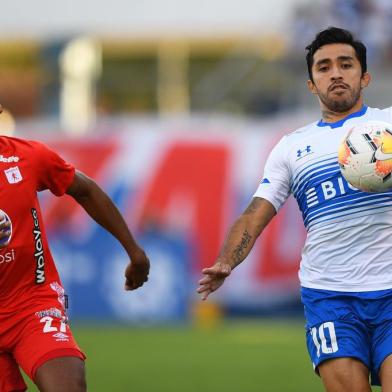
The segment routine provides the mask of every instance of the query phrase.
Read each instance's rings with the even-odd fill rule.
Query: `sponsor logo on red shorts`
[[[52,335],[55,339],[56,337],[56,341],[68,342],[69,340],[69,336],[64,333],[60,332],[57,333],[53,335]]]

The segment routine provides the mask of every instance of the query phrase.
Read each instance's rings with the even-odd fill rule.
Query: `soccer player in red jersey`
[[[36,192],[48,189],[57,196],[67,194],[73,197],[95,221],[111,233],[122,245],[131,259],[125,270],[125,290],[135,290],[148,280],[149,261],[143,249],[137,244],[120,213],[111,200],[94,181],[67,163],[54,152],[40,142],[0,136],[0,326],[0,392],[17,392],[27,390],[20,372],[19,367],[34,381],[40,391],[51,392],[86,392],[84,362],[85,356],[76,344],[68,325],[65,310],[66,296],[49,249]]]

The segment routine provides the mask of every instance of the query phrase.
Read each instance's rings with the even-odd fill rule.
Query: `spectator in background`
[[[367,46],[369,63],[374,64],[382,64],[386,60],[390,60],[392,44],[392,2],[388,0],[320,0],[303,3],[294,9],[293,20],[293,27],[294,33],[292,43],[294,52],[302,49],[315,33],[321,29],[332,25],[337,26],[343,26],[354,33],[357,37],[365,42]]]

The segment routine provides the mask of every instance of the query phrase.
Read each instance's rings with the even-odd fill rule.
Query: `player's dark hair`
[[[361,41],[355,40],[351,32],[347,30],[340,28],[334,27],[331,27],[319,32],[316,36],[314,40],[306,47],[307,52],[306,59],[308,70],[309,77],[311,81],[313,81],[312,68],[314,60],[314,55],[317,50],[321,47],[328,44],[332,44],[339,43],[351,45],[354,49],[357,57],[360,63],[362,71],[362,76],[367,70],[366,47]]]

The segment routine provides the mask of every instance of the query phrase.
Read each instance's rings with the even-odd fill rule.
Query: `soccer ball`
[[[10,227],[9,227],[4,230],[0,230],[3,231],[10,231],[9,235],[0,239],[0,248],[4,247],[8,245],[11,239],[12,235],[12,224],[11,220],[7,214],[2,210],[0,208],[0,224],[2,224],[8,221],[9,222],[11,223]]]
[[[347,181],[354,187],[366,192],[379,192],[392,190],[392,124],[380,121],[372,121],[357,125],[350,129],[340,145],[338,153],[338,160],[342,174]]]

